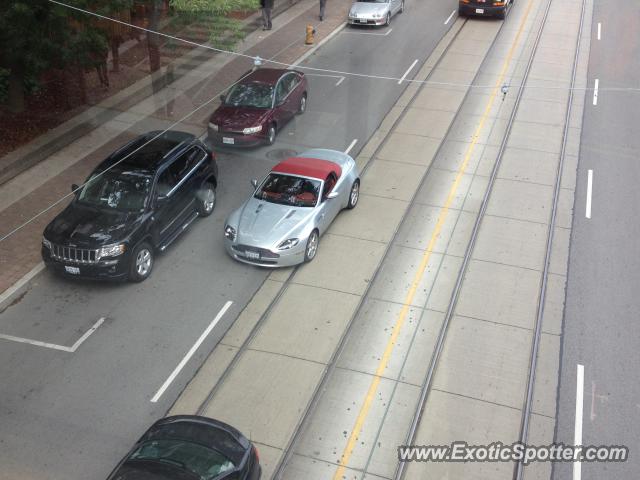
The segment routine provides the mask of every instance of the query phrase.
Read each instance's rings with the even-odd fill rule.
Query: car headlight
[[[260,125],[261,126],[252,127],[243,129],[243,134],[248,135],[246,134],[251,134],[260,132],[262,130],[262,126]]]
[[[42,242],[43,246],[50,250],[51,250],[52,246],[51,242],[43,236],[42,238]]]
[[[290,238],[280,243],[277,248],[279,250],[285,250],[290,249],[297,245],[299,243],[299,239],[295,238]]]
[[[224,233],[226,238],[227,238],[232,241],[234,241],[236,237],[237,233],[235,229],[229,225],[226,225]]]
[[[209,125],[210,128],[214,131],[218,131],[219,129],[218,125],[210,122]]]
[[[105,257],[115,257],[121,255],[125,250],[125,244],[113,244],[115,245],[110,245],[102,247],[98,250],[97,259],[98,260]]]

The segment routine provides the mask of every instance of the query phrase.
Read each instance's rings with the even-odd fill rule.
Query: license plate
[[[246,257],[250,259],[256,259],[256,260],[260,259],[260,255],[258,252],[246,251],[245,254]]]
[[[78,267],[66,266],[65,265],[65,270],[67,273],[76,275],[80,274],[80,270]]]
[[[227,137],[223,137],[223,143],[225,144],[229,144],[233,145],[235,142],[234,143],[234,138]]]
[[[476,8],[475,11],[475,13],[480,14],[484,14],[484,9]]]
[[[366,19],[362,19],[358,20],[360,23],[365,23],[366,25],[367,21]]]

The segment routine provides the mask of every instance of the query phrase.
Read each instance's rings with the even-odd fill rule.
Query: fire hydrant
[[[308,24],[306,27],[306,37],[305,44],[307,45],[311,45],[314,43],[314,39],[315,29],[312,25]]]

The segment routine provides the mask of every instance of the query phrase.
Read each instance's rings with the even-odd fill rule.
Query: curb
[[[30,281],[45,269],[45,262],[41,262],[36,266],[13,285],[0,294],[0,313],[1,313],[11,306],[13,302],[28,290]]]

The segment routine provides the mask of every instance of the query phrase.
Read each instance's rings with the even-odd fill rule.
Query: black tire
[[[319,234],[318,230],[313,230],[308,239],[305,247],[304,262],[307,263],[312,261],[316,256],[319,244]],[[309,247],[313,244],[313,249]]]
[[[265,141],[267,145],[272,145],[275,141],[276,136],[277,132],[276,125],[274,124],[270,124],[267,130],[266,136],[266,140]]]
[[[197,207],[199,216],[203,217],[207,217],[211,215],[215,209],[216,199],[216,188],[214,184],[210,182],[207,182],[200,191],[196,199],[197,201]]]
[[[349,193],[349,200],[346,208],[351,209],[355,208],[358,202],[359,197],[360,185],[360,180],[356,179],[353,183]],[[355,191],[355,198],[354,195],[354,189]]]
[[[307,94],[308,93],[304,92],[301,98],[299,106],[297,113],[300,114],[301,114],[305,113],[307,104]]]
[[[392,13],[388,12],[386,18],[385,25],[388,26],[390,25],[391,21],[391,14]]]
[[[129,280],[133,282],[141,282],[148,278],[152,271],[154,263],[154,254],[153,249],[149,243],[145,242],[142,242],[136,246],[131,255],[130,259]],[[146,263],[145,258],[149,259],[147,268],[139,264]]]

